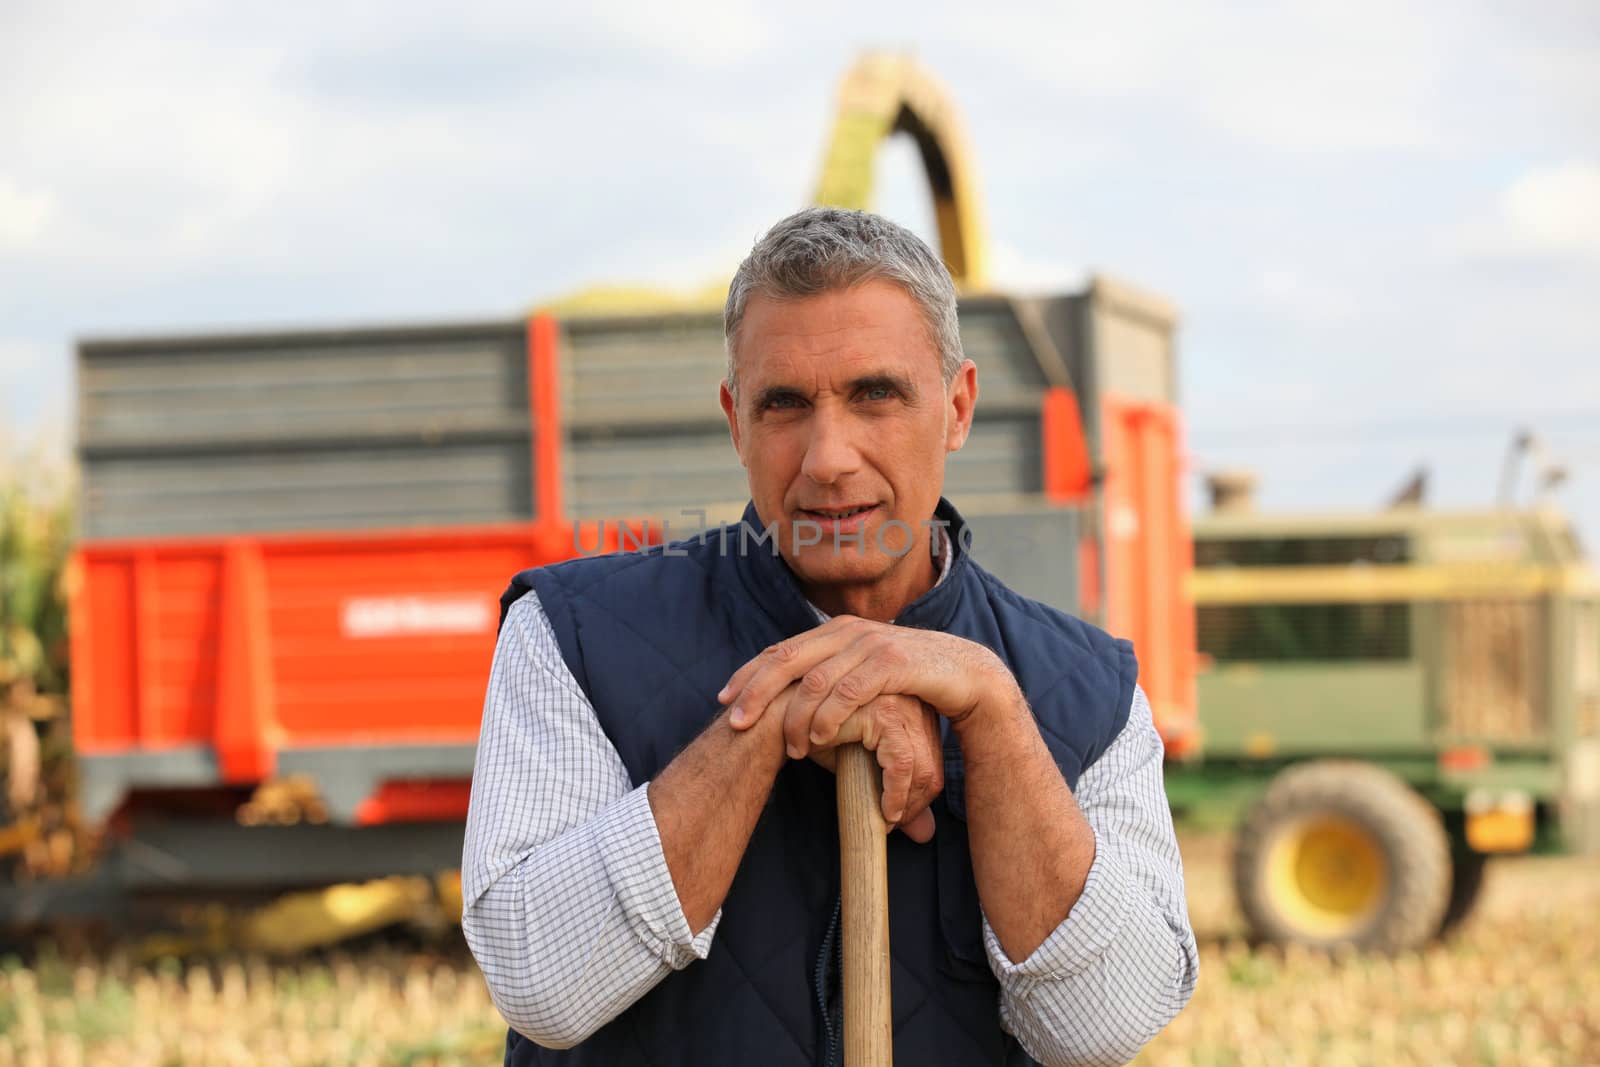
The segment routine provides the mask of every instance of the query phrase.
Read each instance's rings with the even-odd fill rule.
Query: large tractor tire
[[[1452,880],[1451,845],[1439,813],[1401,780],[1377,766],[1357,762],[1321,761],[1296,765],[1281,772],[1247,814],[1238,832],[1234,857],[1235,888],[1242,911],[1255,932],[1265,939],[1324,948],[1345,945],[1389,951],[1420,946],[1440,933],[1450,903]]]

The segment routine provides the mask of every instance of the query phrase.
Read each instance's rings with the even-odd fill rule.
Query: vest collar
[[[771,544],[750,544],[746,551],[731,553],[735,567],[752,598],[778,625],[786,637],[814,628],[817,624],[815,615],[798,581],[786,562]],[[971,543],[964,519],[949,501],[941,497],[935,511],[935,519],[947,523],[948,549],[952,555],[948,576],[904,609],[894,620],[895,624],[931,630],[946,630],[953,619],[961,601],[968,561],[965,549]],[[755,532],[765,530],[752,502],[747,505],[742,520],[747,530]]]

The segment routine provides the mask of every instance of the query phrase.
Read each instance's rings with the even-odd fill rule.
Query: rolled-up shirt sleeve
[[[1198,976],[1198,951],[1188,917],[1181,859],[1163,786],[1163,747],[1145,693],[1136,687],[1126,726],[1101,757],[1084,772],[1073,795],[1095,835],[1096,851],[1084,889],[1067,917],[1030,956],[1019,962],[1010,961],[985,917],[984,934],[990,964],[1001,983],[1001,1020],[1033,1057],[1049,1067],[1126,1063],[1179,1012],[1192,996]]]
[[[509,609],[494,653],[475,765],[463,852],[463,930],[495,1003],[512,1027],[542,1045],[560,1048],[577,1044],[639,999],[668,974],[708,955],[720,914],[696,936],[688,924],[674,888],[644,784],[635,787],[582,690],[567,668],[538,598],[530,592]]]

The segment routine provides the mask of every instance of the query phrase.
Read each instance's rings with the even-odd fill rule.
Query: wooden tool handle
[[[887,825],[880,807],[881,788],[879,770],[873,755],[859,744],[848,744],[838,749],[836,775],[842,875],[843,1043],[845,1067],[889,1067],[892,1063],[892,1033],[886,844]]]

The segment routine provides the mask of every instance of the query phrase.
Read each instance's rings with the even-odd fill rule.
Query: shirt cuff
[[[1034,984],[1068,978],[1093,966],[1109,950],[1126,922],[1137,889],[1129,875],[1113,859],[1096,832],[1096,851],[1081,894],[1065,918],[1025,960],[1014,963],[1005,953],[985,914],[983,918],[984,939],[991,968],[1001,983],[1013,995],[1024,995]]]
[[[638,936],[674,969],[682,969],[694,960],[706,958],[722,913],[719,909],[705,929],[695,936],[683,911],[671,877],[648,796],[648,782],[624,796],[608,814],[599,844],[606,872],[621,907]]]

